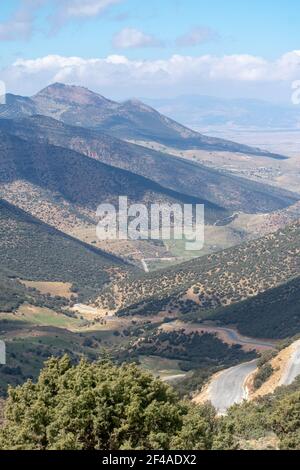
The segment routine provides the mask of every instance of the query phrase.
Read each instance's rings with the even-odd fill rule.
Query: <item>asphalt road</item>
[[[236,331],[232,329],[224,327],[215,327],[216,332],[217,331],[221,331],[225,332],[230,340],[235,343],[240,344],[257,346],[270,348],[271,350],[274,346],[274,342],[261,340],[259,339],[251,338],[241,335]]]
[[[185,329],[188,331],[205,331],[208,333],[219,333],[224,335],[226,339],[234,344],[238,344],[242,346],[248,346],[253,349],[273,349],[275,346],[275,342],[271,340],[266,340],[247,337],[242,335],[235,330],[228,327],[215,326],[210,323],[204,323],[198,324],[179,322],[179,320],[165,324],[166,328],[180,329],[181,328]]]
[[[290,385],[299,374],[300,376],[300,340],[299,340],[294,343],[294,350],[286,366],[286,368],[280,382],[280,385]]]
[[[219,414],[225,414],[227,409],[235,403],[241,403],[246,397],[246,391],[244,387],[245,381],[249,374],[256,369],[256,360],[249,362],[240,364],[229,369],[227,369],[219,373],[217,377],[215,377],[209,385],[207,391],[207,398],[214,406],[217,410]]]

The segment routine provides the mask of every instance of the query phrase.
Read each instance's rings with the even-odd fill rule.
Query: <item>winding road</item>
[[[266,350],[275,349],[275,342],[271,340],[267,340],[248,337],[241,335],[238,331],[231,328],[225,327],[221,327],[206,323],[185,323],[179,320],[175,320],[175,321],[163,324],[161,328],[167,331],[170,330],[177,330],[184,329],[187,333],[192,332],[198,331],[200,333],[204,332],[208,333],[215,334],[223,341],[229,344],[238,344],[241,346],[248,347],[248,349],[255,349],[259,351]]]
[[[0,364],[2,365],[6,364],[6,346],[4,341],[0,340]]]
[[[211,379],[204,391],[194,398],[195,403],[200,403],[206,401],[210,401],[221,415],[225,414],[229,407],[236,403],[240,403],[245,399],[247,399],[247,392],[246,381],[249,376],[256,368],[257,360],[250,361],[252,362],[243,363],[215,374]],[[292,344],[293,350],[285,365],[280,381],[275,385],[290,385],[300,373],[300,340],[298,340]]]
[[[247,398],[247,393],[245,387],[245,382],[247,378],[256,368],[257,360],[250,361],[252,362],[243,363],[223,371],[214,376],[203,394],[200,394],[201,400],[196,397],[194,402],[206,401],[210,401],[216,409],[220,415],[224,415],[229,407],[236,403],[240,403]]]
[[[286,367],[284,373],[281,378],[280,383],[280,385],[290,385],[300,373],[300,339],[293,344],[293,346],[294,350],[289,360],[286,365]]]
[[[257,347],[261,349],[273,349],[275,343],[271,340],[266,340],[247,337],[242,335],[235,330],[230,328],[224,327],[219,327],[215,326],[211,327],[204,325],[202,329],[205,331],[209,331],[210,330],[215,333],[224,333],[231,342],[235,344],[248,345],[256,349]]]

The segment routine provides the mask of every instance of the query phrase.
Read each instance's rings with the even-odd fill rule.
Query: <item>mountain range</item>
[[[57,82],[47,87],[32,97],[23,97],[10,94],[6,95],[6,105],[0,106],[0,118],[17,118],[39,114],[50,116],[67,124],[101,130],[113,136],[123,139],[141,141],[151,141],[181,149],[201,149],[213,151],[223,151],[238,152],[251,155],[257,155],[280,159],[285,158],[284,156],[268,152],[255,148],[222,139],[205,136],[186,127],[161,114],[149,106],[137,100],[130,100],[123,103],[119,103],[108,99],[85,88],[76,86],[68,86]]]
[[[195,162],[129,142],[130,138],[168,143],[183,148],[194,147],[218,150],[226,149],[232,153],[246,153],[252,157],[279,158],[283,157],[218,139],[211,139],[188,129],[136,100],[118,103],[83,88],[55,83],[30,98],[8,95],[6,105],[0,107],[0,196],[14,207],[23,210],[44,223],[69,234],[74,228],[95,226],[95,210],[101,202],[117,203],[117,196],[126,195],[132,203],[149,202],[204,203],[206,208],[206,223],[226,223],[232,214],[238,211],[249,213],[269,212],[287,207],[300,200],[299,195],[277,188],[228,174]],[[195,282],[198,276],[197,261],[191,261],[192,265],[180,265],[180,273],[185,272],[185,280],[191,279],[191,272],[196,273]],[[168,292],[161,288],[159,298],[168,297]],[[137,283],[131,302],[138,295],[139,288]],[[232,253],[239,258],[239,249],[234,248]],[[169,285],[175,287],[171,276]],[[226,262],[217,261],[225,267]],[[143,287],[144,296],[148,289]],[[149,281],[152,286],[151,275]]]
[[[238,128],[264,130],[273,130],[299,131],[300,115],[299,107],[292,104],[278,103],[272,103],[267,101],[255,99],[234,99],[200,95],[184,95],[176,98],[152,99],[145,99],[145,102],[167,116],[195,129],[202,128],[234,128]]]

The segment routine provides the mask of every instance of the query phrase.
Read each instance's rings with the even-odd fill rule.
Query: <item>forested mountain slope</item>
[[[125,276],[134,268],[126,264],[121,260],[83,243],[43,223],[5,201],[0,200],[0,258],[2,285],[7,289],[17,289],[9,280],[13,277],[26,280],[45,281],[55,281],[68,282],[87,299],[94,296],[102,289],[104,285],[112,280]],[[18,288],[16,294],[24,294],[23,290]]]
[[[294,336],[300,332],[300,276],[274,288],[266,291],[254,297],[239,303],[223,308],[208,318],[214,320],[222,324],[236,327],[242,334],[253,337],[272,338],[280,339]]]
[[[149,314],[163,310],[167,312],[189,313],[195,311],[200,312],[236,303],[265,291],[300,275],[300,220],[285,228],[254,241],[214,254],[204,257],[195,259],[181,265],[155,273],[146,274],[141,277],[122,283],[118,287],[123,299],[120,314],[126,314],[135,311]],[[105,299],[99,299],[100,303]]]

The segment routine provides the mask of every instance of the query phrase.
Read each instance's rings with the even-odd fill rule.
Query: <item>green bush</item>
[[[259,389],[268,379],[273,374],[274,370],[271,364],[270,363],[266,363],[259,368],[257,373],[255,374],[253,383],[254,387],[255,390]]]
[[[0,433],[0,449],[14,449],[55,450],[64,449],[85,450],[92,449],[113,450],[124,449],[168,449],[173,446],[179,449],[187,446],[204,449],[212,448],[213,437],[216,432],[217,422],[215,410],[211,407],[196,407],[179,400],[177,395],[172,388],[142,371],[135,365],[114,366],[111,362],[89,363],[83,360],[76,366],[72,366],[69,357],[65,356],[61,359],[50,358],[41,372],[36,385],[29,380],[23,385],[10,389],[5,409],[5,424]]]

